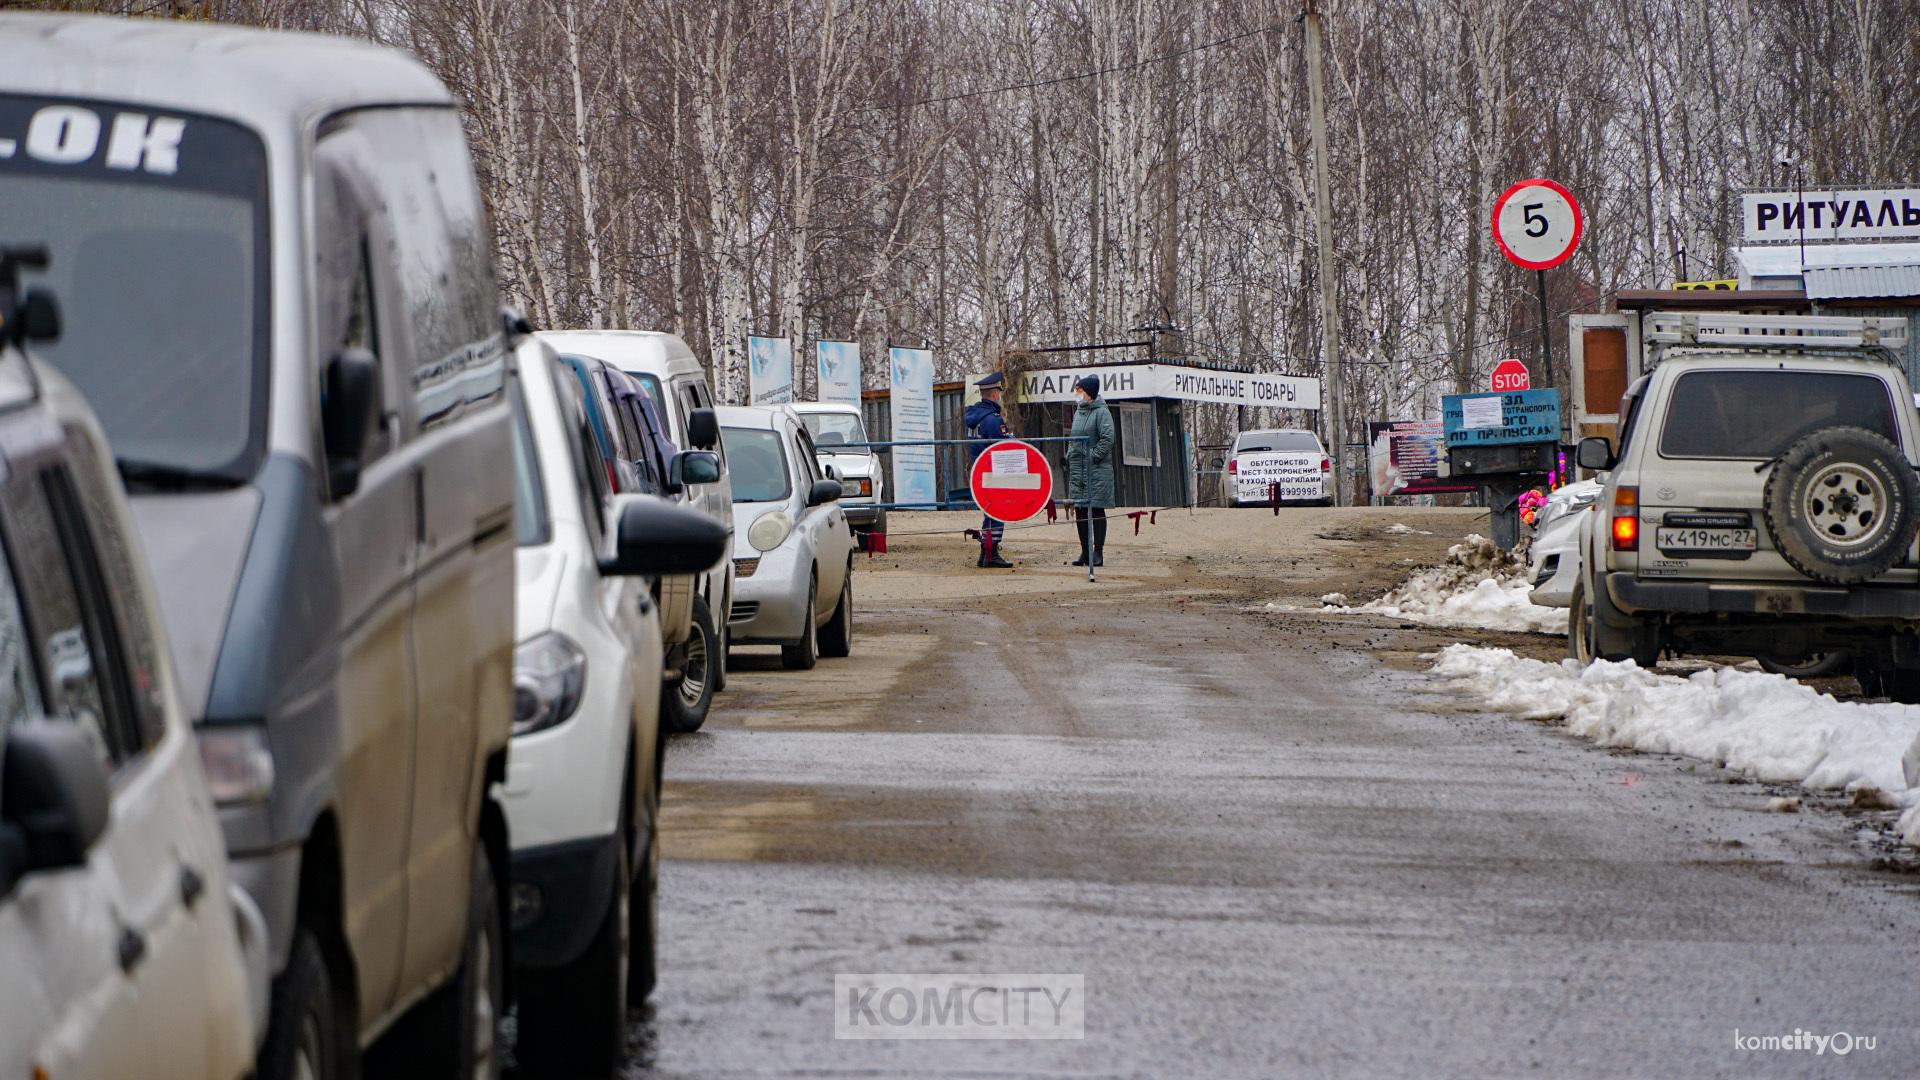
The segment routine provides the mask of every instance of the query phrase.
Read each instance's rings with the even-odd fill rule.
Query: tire
[[[1920,704],[1920,668],[1889,668],[1885,673],[1885,693],[1893,702],[1904,704]]]
[[[817,573],[810,580],[804,614],[802,637],[793,643],[782,645],[782,665],[789,670],[810,670],[816,666],[819,654],[818,642],[819,634],[816,619],[816,608],[814,596],[817,591]]]
[[[317,937],[304,925],[296,927],[287,968],[272,984],[268,1031],[258,1057],[257,1080],[293,1080],[296,1076],[327,1080],[356,1074],[357,1039],[351,1036],[355,1018],[345,1015],[333,988],[335,981]]]
[[[718,642],[716,650],[712,657],[710,664],[714,693],[727,691],[730,649],[730,628],[722,624],[718,631]]]
[[[692,629],[685,647],[686,651],[681,678],[661,685],[660,723],[671,733],[688,733],[698,730],[707,718],[715,691],[714,666],[722,655],[710,608],[704,598],[696,594],[692,602]]]
[[[1855,657],[1853,661],[1853,673],[1860,687],[1862,696],[1869,698],[1888,697],[1891,670],[1880,661],[1869,657]]]
[[[646,1001],[657,984],[658,851],[657,828],[651,830],[639,858],[641,873],[631,894],[629,916],[629,932],[630,952],[627,970],[627,1000],[631,1006]],[[657,799],[653,816],[657,820]]]
[[[1843,650],[1811,654],[1790,662],[1771,657],[1756,657],[1760,665],[1765,671],[1795,679],[1819,678],[1839,674],[1852,668],[1852,660],[1850,654]]]
[[[476,842],[464,949],[459,968],[452,979],[422,1003],[416,1064],[407,1070],[407,1075],[498,1080],[501,1074],[498,1024],[505,1000],[505,942],[494,872],[484,843]]]
[[[1763,505],[1766,526],[1784,560],[1808,577],[1827,584],[1848,585],[1868,581],[1885,573],[1904,557],[1920,524],[1915,505],[1920,498],[1920,480],[1897,447],[1872,431],[1855,427],[1836,427],[1811,434],[1790,445],[1773,463],[1765,485]]]
[[[852,581],[852,571],[849,565],[834,614],[818,634],[818,649],[821,656],[831,658],[842,658],[850,656],[854,621]]]
[[[1587,602],[1584,582],[1576,582],[1570,598],[1567,651],[1567,657],[1584,666],[1589,665],[1596,659],[1592,644],[1593,638],[1591,605]]]
[[[632,878],[627,836],[620,836],[614,878],[597,931],[584,952],[572,962],[556,969],[522,973],[519,984],[517,1060],[523,1071],[536,1076],[612,1077],[627,1057],[627,1010],[629,946],[629,902]]]

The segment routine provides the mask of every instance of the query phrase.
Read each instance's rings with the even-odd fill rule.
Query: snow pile
[[[1401,523],[1394,523],[1383,530],[1386,534],[1401,535],[1431,535],[1430,531],[1416,529]]]
[[[1375,600],[1357,607],[1329,604],[1333,611],[1379,614],[1425,624],[1511,631],[1565,634],[1567,612],[1531,604],[1524,562],[1479,535],[1471,535],[1449,549],[1445,563],[1418,571],[1404,583]]]
[[[1758,780],[1792,783],[1811,789],[1885,792],[1906,808],[1899,825],[1908,843],[1920,846],[1920,705],[1843,703],[1783,676],[1725,668],[1702,670],[1685,677],[1655,674],[1629,662],[1597,662],[1583,669],[1571,661],[1554,664],[1518,657],[1509,650],[1453,645],[1440,651],[1432,672],[1488,709],[1532,719],[1563,718],[1570,730],[1601,745],[1703,758]]]

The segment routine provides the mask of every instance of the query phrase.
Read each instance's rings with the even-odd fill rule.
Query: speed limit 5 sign
[[[1511,262],[1528,269],[1544,270],[1558,265],[1570,257],[1578,243],[1583,231],[1583,215],[1577,200],[1565,187],[1549,179],[1534,178],[1521,181],[1508,188],[1495,203],[1492,216],[1494,238],[1503,253]]]

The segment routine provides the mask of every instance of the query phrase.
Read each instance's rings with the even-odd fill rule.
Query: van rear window
[[[1309,432],[1294,432],[1251,433],[1243,435],[1235,453],[1266,452],[1320,452],[1322,448],[1316,436]]]
[[[1684,373],[1675,383],[1661,435],[1660,454],[1667,457],[1770,459],[1806,435],[1834,426],[1857,426],[1872,431],[1899,445],[1900,439],[1887,383],[1872,375],[1822,371],[1702,371]]]

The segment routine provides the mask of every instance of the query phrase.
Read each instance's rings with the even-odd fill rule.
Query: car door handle
[[[118,964],[123,973],[131,974],[143,961],[147,952],[147,942],[144,934],[132,926],[123,926],[116,947]]]

